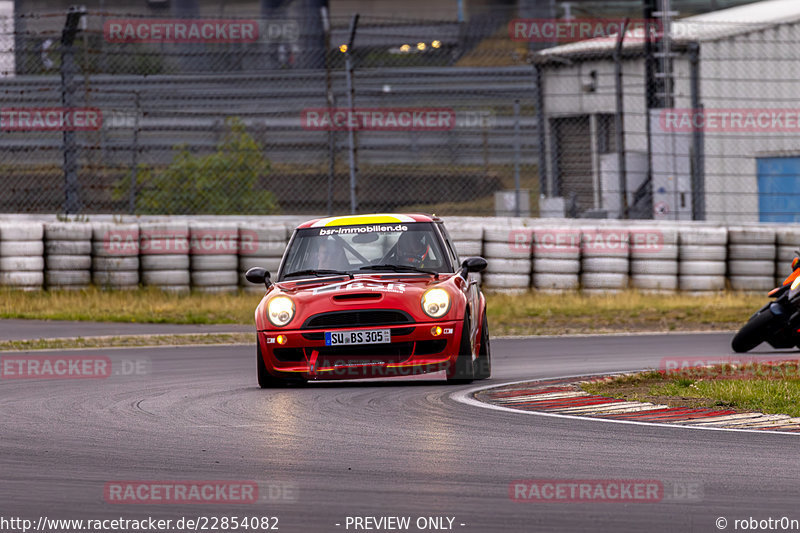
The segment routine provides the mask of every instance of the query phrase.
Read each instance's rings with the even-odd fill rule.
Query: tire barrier
[[[238,269],[239,237],[237,225],[230,223],[191,223],[189,227],[190,239],[190,279],[192,288],[197,291],[213,293],[234,292],[238,290]]]
[[[515,241],[517,234],[526,232],[526,228],[514,227],[510,226],[495,226],[483,228],[483,250],[490,267],[481,277],[482,287],[488,290],[511,293],[526,291],[529,287],[532,264],[530,256],[530,247]]]
[[[460,260],[461,261],[468,257],[483,255],[483,227],[476,224],[465,224],[447,228],[449,234],[453,242]]]
[[[531,231],[529,240],[533,257],[533,285],[536,289],[551,292],[560,292],[579,289],[580,283],[581,260],[580,247],[580,231],[575,227],[537,226]]]
[[[630,232],[627,228],[607,226],[603,227],[581,228],[581,288],[589,293],[604,292],[615,292],[627,288],[629,282]]]
[[[678,238],[679,256],[679,279],[678,286],[680,290],[695,293],[704,293],[725,290],[725,280],[728,232],[726,228],[716,227],[699,227],[691,226],[680,229]]]
[[[238,228],[239,249],[238,264],[238,282],[246,292],[265,293],[265,286],[249,283],[244,276],[247,270],[253,267],[265,268],[274,280],[279,270],[281,260],[288,240],[287,229],[283,224],[268,224],[264,225],[240,224]]]
[[[780,283],[790,272],[791,261],[800,246],[800,229],[759,225],[730,227],[692,222],[675,222],[607,221],[454,217],[447,225],[459,257],[484,256],[490,264],[483,276],[471,273],[470,278],[482,281],[487,289],[517,293],[532,287],[545,291],[568,291],[583,287],[589,294],[616,291],[629,286],[646,291],[685,291],[702,293],[727,289],[765,292]],[[192,288],[208,292],[235,291],[240,287],[260,293],[264,288],[245,282],[243,274],[252,266],[261,266],[275,276],[294,224],[282,219],[254,218],[193,221],[183,217],[144,217],[138,223],[34,221],[0,221],[0,285],[25,289],[75,289],[94,284],[103,288],[130,289],[143,285],[170,291],[186,292]]]
[[[141,281],[144,287],[153,287],[170,292],[184,293],[190,291],[190,254],[189,225],[184,222],[154,222],[141,224],[139,233]]]
[[[728,260],[727,271],[731,289],[739,291],[770,291],[775,285],[776,237],[775,229],[768,227],[730,227],[728,231]]]
[[[679,258],[678,235],[678,228],[666,225],[658,227],[632,228],[630,235],[630,282],[632,287],[645,292],[672,292],[678,289]]]
[[[43,223],[35,222],[0,223],[0,286],[23,290],[40,290],[44,283],[44,269],[43,246],[44,228]]]
[[[93,232],[91,224],[78,222],[52,222],[44,225],[44,237],[45,285],[48,289],[61,290],[77,290],[88,287],[91,283],[92,265],[92,240]]]
[[[92,225],[92,281],[97,287],[114,290],[132,290],[139,287],[139,271],[140,237],[138,224],[124,224],[101,223]]]

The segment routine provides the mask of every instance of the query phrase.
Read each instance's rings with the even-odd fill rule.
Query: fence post
[[[620,218],[624,219],[628,218],[627,188],[627,172],[625,155],[624,132],[623,133],[624,123],[623,78],[621,53],[626,30],[628,22],[627,18],[623,21],[617,41],[614,54],[615,73],[616,110],[614,119],[615,129],[616,145],[618,156],[618,168],[620,211]]]
[[[354,88],[353,79],[352,48],[359,16],[356,12],[352,18],[349,31],[349,38],[346,50],[346,60],[345,64],[348,99],[348,106],[351,117],[354,113]],[[350,213],[354,215],[357,211],[357,166],[355,138],[355,131],[348,119],[349,164],[350,170]]]
[[[67,11],[67,17],[62,31],[61,75],[62,105],[65,113],[74,108],[75,100],[75,63],[73,46],[75,37],[78,30],[81,17],[86,14],[85,9],[72,6]],[[64,160],[64,191],[65,195],[64,206],[65,214],[74,214],[78,212],[80,207],[77,173],[78,169],[78,155],[74,132],[65,127],[62,135],[63,143],[62,147]]]
[[[130,184],[129,195],[129,211],[131,215],[135,214],[137,189],[138,185],[137,181],[138,175],[138,155],[139,147],[138,142],[140,123],[141,108],[140,93],[137,89],[134,93],[135,113],[134,118],[132,148],[132,164]]]
[[[331,26],[327,7],[321,6],[320,13],[323,24],[325,48],[324,53],[324,62],[326,81],[326,98],[329,116],[333,117],[333,109],[335,106],[335,99],[332,87],[332,81],[329,57],[331,43],[330,38]],[[333,185],[335,173],[335,131],[331,125],[328,132],[328,157],[329,161],[327,191],[327,214],[329,217],[333,215]]]
[[[705,202],[704,163],[704,134],[702,128],[693,128],[692,133],[692,216],[693,220],[705,220]],[[701,112],[702,106],[700,102],[699,43],[695,42],[689,44],[690,80],[691,106],[693,114]]]
[[[544,96],[542,88],[541,66],[533,62],[534,83],[535,91],[535,102],[537,117],[538,164],[539,186],[539,195],[545,197],[549,197],[554,193],[549,184],[547,176],[545,130],[546,130],[544,106]]]
[[[513,107],[514,117],[514,171],[515,193],[515,217],[520,217],[521,213],[520,204],[520,138],[520,103],[519,99],[515,99]]]

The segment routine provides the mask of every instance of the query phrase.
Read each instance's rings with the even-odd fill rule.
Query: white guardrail
[[[614,292],[630,287],[646,291],[703,293],[723,290],[766,291],[780,283],[790,272],[795,250],[800,248],[800,227],[759,225],[737,226],[690,222],[461,217],[445,217],[446,225],[461,257],[483,255],[489,262],[488,270],[477,277],[485,289],[505,292],[581,290],[588,293]],[[90,285],[123,290],[149,285],[170,291],[228,292],[240,288],[259,293],[263,288],[247,283],[242,274],[252,266],[262,266],[275,273],[292,229],[306,217],[127,217],[93,216],[91,222],[58,221],[55,216],[0,215],[0,285],[26,290],[85,288]]]

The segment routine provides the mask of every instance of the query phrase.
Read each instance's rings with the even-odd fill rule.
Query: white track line
[[[572,420],[629,425],[698,430],[781,435],[798,436],[800,433],[795,433],[780,431],[737,428],[726,428],[690,425],[671,424],[660,422],[644,422],[629,420],[619,420],[589,417],[545,412],[529,411],[494,405],[479,401],[472,397],[474,393],[484,390],[506,386],[527,383],[534,383],[553,380],[598,376],[612,375],[616,373],[601,373],[597,374],[570,375],[546,378],[535,380],[522,380],[497,384],[475,387],[451,393],[450,398],[457,402],[481,408],[511,413]]]

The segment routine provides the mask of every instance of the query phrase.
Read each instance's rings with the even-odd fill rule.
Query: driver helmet
[[[399,238],[397,244],[397,258],[400,264],[414,266],[421,266],[428,256],[429,248],[425,241],[425,236],[423,232],[405,232]]]

